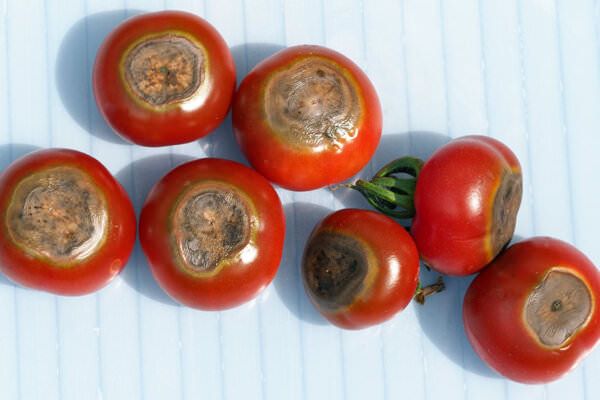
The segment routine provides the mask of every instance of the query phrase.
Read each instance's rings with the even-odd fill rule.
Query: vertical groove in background
[[[441,46],[442,66],[443,74],[444,78],[445,100],[446,123],[447,127],[447,135],[452,137],[451,132],[452,132],[451,123],[449,93],[448,69],[447,60],[446,47],[445,32],[444,9],[444,0],[440,0],[439,3],[440,31]]]
[[[297,310],[299,318],[298,318],[300,361],[301,371],[300,369],[301,377],[302,391],[301,398],[306,400],[306,391],[307,393],[306,384],[305,364],[304,355],[304,333],[302,319],[302,297],[304,294],[300,283],[298,286],[298,293]],[[298,220],[296,204],[296,194],[292,192],[292,222],[294,229],[294,240],[292,241],[293,245],[293,257],[292,262],[295,263],[299,260],[299,255],[297,243],[298,235],[297,236],[298,226],[297,224]],[[297,282],[302,282],[302,274],[301,269],[298,270]]]
[[[569,126],[566,105],[566,87],[564,64],[564,56],[561,43],[562,32],[560,24],[558,0],[554,0],[556,31],[556,43],[558,56],[559,72],[559,90],[561,105],[562,131],[568,172],[567,177],[568,196],[569,206],[570,234],[573,245],[577,245],[577,234],[573,192],[574,192],[574,187],[572,175],[573,171],[573,166],[571,154],[571,145],[569,139]],[[585,378],[585,363],[581,363],[581,373],[583,398],[587,400],[587,386]]]
[[[405,5],[404,0],[400,1],[400,12],[401,10],[400,20],[402,25],[401,34],[401,51],[403,54],[403,63],[404,77],[405,93],[406,121],[407,125],[409,144],[408,142],[409,155],[412,151],[412,136],[411,131],[412,127],[411,116],[410,99],[409,88],[408,81],[409,83],[408,64],[407,60],[408,56],[406,43],[407,39],[406,24]]]
[[[520,0],[515,0],[517,17],[517,27],[519,46],[521,81],[521,106],[525,127],[525,134],[527,145],[527,165],[531,167],[532,153],[532,147],[529,133],[531,129],[530,125],[528,105],[527,103],[528,97],[526,79],[525,52],[524,35],[522,25],[522,17]],[[530,200],[529,204],[530,208],[532,223],[532,233],[535,234],[537,227],[536,217],[534,209],[535,197],[533,190],[533,176],[531,170],[533,168],[528,168],[529,186],[529,190]]]
[[[484,19],[482,7],[482,1],[478,0],[477,2],[479,23],[480,41],[481,62],[483,97],[484,107],[486,119],[486,125],[487,135],[490,136],[490,116],[489,103],[488,84],[489,78],[487,64],[486,44],[485,39],[486,41],[483,25],[484,27],[483,21]]]
[[[141,398],[145,399],[145,394],[143,366],[143,360],[142,356],[143,352],[142,318],[141,296],[140,294],[141,284],[139,260],[139,252],[134,247],[134,253],[132,258],[135,266],[136,283],[137,313],[138,335],[138,354],[139,376],[139,381]],[[130,161],[131,171],[130,169],[132,195],[134,203],[137,201],[137,193],[135,181],[135,175],[134,170],[135,170],[133,150],[135,146],[130,146]]]
[[[568,172],[567,177],[569,209],[570,229],[571,230],[570,235],[574,243],[577,243],[575,224],[576,224],[574,207],[573,206],[574,201],[573,194],[572,164],[570,148],[571,147],[568,135],[569,135],[569,127],[566,106],[565,83],[565,77],[562,46],[561,45],[561,36],[560,19],[558,15],[559,11],[557,0],[554,0],[556,32],[556,43],[558,56],[559,78],[559,94],[561,105],[561,117],[562,121],[561,132],[563,136],[563,143],[566,155],[566,159]]]

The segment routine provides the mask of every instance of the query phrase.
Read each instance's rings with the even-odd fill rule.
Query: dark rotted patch
[[[66,261],[75,257],[97,244],[101,237],[104,227],[106,211],[102,199],[94,186],[84,174],[73,168],[59,167],[32,174],[20,183],[16,189],[7,212],[7,224],[10,234],[16,242],[36,253],[42,254],[57,261]]]
[[[183,204],[179,206],[175,216],[177,245],[181,256],[186,264],[195,271],[205,272],[214,269],[220,261],[231,256],[240,250],[248,243],[250,235],[250,219],[247,207],[244,202],[238,195],[228,191],[212,188],[191,193],[183,200]]]
[[[587,323],[592,311],[592,296],[589,288],[580,278],[566,271],[555,269],[547,273],[539,285],[534,288],[528,297],[525,307],[525,315],[527,324],[540,343],[551,348],[559,348],[569,341],[571,337]]]
[[[314,299],[325,309],[335,309],[350,305],[354,300],[363,287],[363,283],[368,271],[368,264],[365,247],[361,242],[349,236],[335,233],[324,232],[313,236],[307,245],[303,260],[303,275],[308,289]]]
[[[523,187],[522,186],[522,176],[520,172],[514,172],[505,170],[502,175],[501,181],[494,198],[492,211],[491,244],[492,256],[495,257],[510,241],[514,233],[518,211],[521,203]]]
[[[267,83],[265,93],[264,106],[267,119],[274,131],[286,137],[287,141],[298,145],[315,147],[323,145],[330,145],[340,142],[353,135],[361,114],[359,98],[355,85],[347,78],[338,65],[320,57],[307,57],[294,64],[288,69],[276,73]]]
[[[159,106],[186,100],[194,95],[198,90],[203,80],[205,65],[205,58],[202,50],[190,40],[184,37],[171,34],[167,34],[162,36],[151,38],[140,43],[131,49],[124,60],[124,72],[125,80],[136,97],[154,106]]]

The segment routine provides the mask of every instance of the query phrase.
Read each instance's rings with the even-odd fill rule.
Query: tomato
[[[0,271],[12,281],[23,286],[62,295],[85,295],[103,287],[119,274],[126,264],[132,251],[136,235],[136,216],[130,200],[123,188],[100,162],[81,152],[65,149],[48,149],[30,153],[20,158],[7,167],[0,176],[0,208],[2,228],[0,232]]]
[[[517,215],[522,197],[522,175],[519,161],[509,148],[499,141],[489,137],[472,135],[457,138],[438,149],[427,162],[410,157],[401,158],[387,165],[369,181],[359,181],[353,185],[345,185],[358,190],[365,195],[372,205],[388,215],[405,218],[414,216],[411,226],[411,231],[423,262],[430,267],[444,274],[458,276],[473,274],[485,266],[508,244],[514,232]],[[396,173],[407,173],[416,178],[398,177]],[[396,206],[403,207],[401,211],[395,211]]]
[[[515,244],[502,253],[474,279],[466,293],[463,306],[463,322],[468,339],[482,360],[498,373],[512,380],[524,383],[544,383],[558,379],[571,370],[594,348],[600,338],[600,273],[587,257],[574,247],[562,241],[546,237],[537,237]]]
[[[452,141],[435,152],[423,167],[418,177],[414,198],[416,213],[410,229],[424,263],[444,274],[461,276],[475,273],[491,261],[509,242],[514,232],[516,219],[522,196],[522,175],[519,161],[509,148],[497,140],[484,136],[465,136]]]
[[[381,323],[391,318],[406,307],[413,297],[417,288],[419,271],[419,259],[416,246],[409,234],[400,225],[390,218],[374,211],[355,209],[343,209],[331,214],[318,223],[312,232],[305,247],[302,263],[302,275],[304,286],[310,300],[323,317],[336,326],[347,329],[359,329]]]
[[[272,182],[291,190],[309,190],[340,182],[351,177],[366,165],[373,155],[380,140],[382,125],[382,112],[375,89],[365,74],[350,60],[341,54],[323,47],[303,45],[287,48],[264,60],[251,70],[242,82],[234,97],[232,115],[235,137],[247,159],[254,168]]]
[[[236,83],[235,67],[231,53],[225,41],[209,23],[193,14],[177,11],[162,11],[139,15],[128,19],[118,26],[106,37],[97,54],[93,72],[93,89],[100,112],[109,125],[122,137],[134,143],[146,146],[163,146],[190,142],[205,136],[214,130],[222,122],[229,110]]]
[[[257,296],[273,279],[277,271],[282,255],[285,231],[285,219],[283,209],[275,190],[260,174],[241,164],[224,159],[208,158],[186,163],[174,169],[157,182],[146,199],[140,218],[140,241],[154,277],[167,294],[180,303],[190,307],[207,310],[220,310],[237,306]]]

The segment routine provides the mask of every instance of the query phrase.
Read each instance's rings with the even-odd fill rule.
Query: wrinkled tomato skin
[[[134,209],[128,196],[123,188],[100,162],[84,153],[67,149],[47,149],[33,152],[21,157],[6,168],[0,176],[0,204],[2,227],[0,231],[0,271],[10,280],[25,287],[61,295],[76,296],[92,293],[107,285],[120,273],[127,263],[135,242],[137,224]],[[44,258],[29,254],[14,244],[7,229],[6,214],[14,190],[20,181],[39,170],[62,166],[73,167],[85,173],[93,182],[106,200],[108,220],[108,230],[105,242],[90,255],[82,260],[69,265],[58,265]]]
[[[373,282],[348,306],[332,312],[321,308],[308,288],[304,273],[303,280],[306,291],[311,302],[323,317],[335,326],[350,330],[357,330],[382,323],[390,319],[405,308],[411,302],[416,290],[419,276],[419,259],[417,250],[413,240],[405,229],[391,218],[374,211],[358,209],[344,209],[335,212],[326,217],[317,224],[310,235],[309,239],[322,232],[330,232],[351,236],[366,245],[374,257],[376,271]]]
[[[203,137],[215,130],[228,113],[236,86],[236,75],[234,61],[228,46],[216,29],[203,19],[190,13],[178,11],[161,11],[131,17],[115,28],[104,40],[96,56],[93,73],[93,89],[97,106],[101,114],[111,128],[127,141],[140,145],[154,147],[187,143]],[[205,100],[196,105],[183,107],[179,105],[162,111],[143,106],[127,92],[120,70],[121,57],[132,44],[144,36],[174,30],[188,34],[205,47],[208,60],[208,66],[201,90],[206,90]]]
[[[337,52],[320,46],[302,45],[287,48],[264,60],[253,68],[244,79],[234,97],[232,109],[232,115],[235,137],[242,151],[252,166],[270,181],[284,188],[297,191],[308,191],[344,181],[360,171],[369,161],[375,152],[381,136],[382,124],[382,111],[375,88],[361,69],[349,59]],[[265,84],[273,73],[296,62],[301,58],[315,55],[331,60],[347,70],[353,78],[361,98],[362,110],[361,117],[355,129],[355,137],[342,143],[338,148],[330,147],[317,150],[307,146],[300,148],[284,141],[268,125],[262,104]]]
[[[205,310],[223,310],[238,306],[256,297],[273,279],[278,269],[282,255],[285,232],[285,216],[279,197],[270,184],[260,175],[253,170],[241,164],[228,160],[213,158],[207,158],[186,163],[174,169],[157,182],[148,195],[140,216],[140,241],[153,275],[161,288],[174,300],[188,307]],[[206,181],[211,182],[222,182],[233,187],[246,196],[255,209],[256,219],[253,223],[256,228],[255,245],[255,256],[248,260],[238,258],[228,263],[215,275],[208,277],[195,276],[182,268],[175,260],[170,223],[174,207],[179,197],[186,188]]]
[[[496,188],[499,184],[504,169],[520,173],[521,168],[518,160],[509,148],[497,140],[483,136],[466,136],[455,139],[437,150],[425,164],[418,176],[414,199],[416,213],[411,227],[411,231],[423,262],[440,273],[455,276],[465,276],[475,273],[492,260],[495,255],[489,246],[492,205]]]
[[[600,303],[597,296],[600,289],[600,273],[587,257],[572,246],[559,240],[546,237],[536,237],[513,245],[502,253],[474,279],[466,293],[463,305],[463,323],[468,338],[476,352],[487,365],[499,374],[514,381],[530,384],[545,383],[556,380],[575,368],[582,359],[593,350],[600,338]],[[527,298],[532,290],[536,287],[549,269],[559,266],[575,274],[587,284],[592,293],[592,313],[588,323],[560,348],[552,349],[542,346],[525,325],[523,311]]]

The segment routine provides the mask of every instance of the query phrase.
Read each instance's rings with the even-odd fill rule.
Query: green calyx
[[[418,176],[425,162],[418,158],[407,156],[395,160],[389,163],[376,173],[370,181],[360,180],[353,184],[342,185],[356,190],[361,193],[372,206],[381,212],[389,216],[396,218],[411,218],[415,215],[414,198],[415,189]],[[404,177],[398,176],[398,174],[404,174],[410,177]]]

